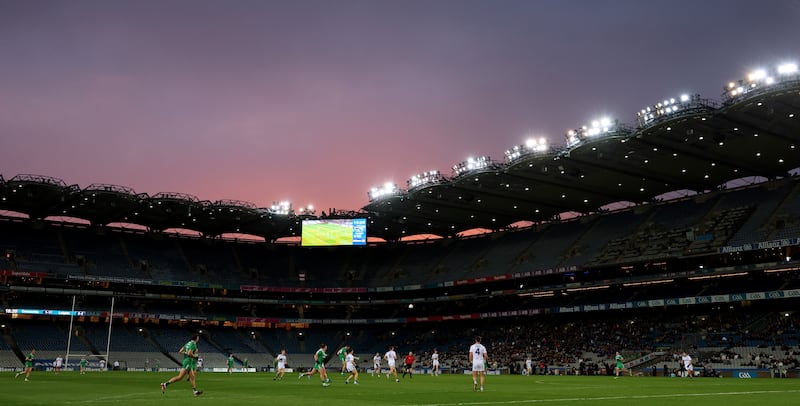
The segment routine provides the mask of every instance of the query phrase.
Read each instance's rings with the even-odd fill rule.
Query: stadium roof
[[[688,190],[700,193],[721,188],[731,180],[753,176],[772,178],[784,177],[800,166],[800,76],[795,73],[778,83],[764,82],[762,76],[732,84],[719,103],[693,96],[677,102],[667,100],[642,111],[636,129],[614,122],[598,132],[585,131],[571,132],[565,148],[525,151],[509,156],[502,162],[485,159],[478,165],[460,165],[448,176],[432,176],[429,182],[409,182],[409,189],[395,189],[375,197],[359,212],[341,213],[327,217],[368,217],[368,236],[392,240],[419,234],[451,236],[463,231],[478,228],[500,230],[520,221],[540,222],[553,219],[566,212],[587,214],[601,211],[607,205],[618,202],[644,203],[669,192]],[[225,233],[239,233],[263,236],[269,241],[299,235],[302,216],[280,213],[245,202],[227,200],[211,202],[189,195],[173,193],[139,194],[124,186],[94,184],[82,189],[56,178],[33,175],[17,175],[7,180],[0,176],[0,209],[24,213],[37,220],[50,216],[67,216],[85,219],[95,225],[123,222],[143,225],[154,231],[176,228],[191,229],[212,237]]]

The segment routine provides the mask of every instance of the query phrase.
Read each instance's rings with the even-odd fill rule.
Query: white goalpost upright
[[[107,341],[105,356],[101,355],[87,354],[78,354],[74,356],[81,356],[96,357],[101,359],[105,359],[106,365],[109,365],[110,346],[111,340],[113,315],[114,313],[115,298],[112,296],[110,312],[109,313],[109,319]],[[75,309],[76,305],[76,296],[73,294],[70,316],[70,320],[64,368],[69,367],[69,361],[71,354],[71,340],[74,333],[74,317],[76,313]]]
[[[106,365],[109,365],[110,361],[109,354],[110,356],[110,348],[112,328],[112,324],[114,311],[115,297],[112,296],[111,307],[109,315],[109,319],[108,332],[106,352]]]
[[[73,328],[73,323],[75,311],[76,301],[76,297],[74,294],[72,300],[72,305],[70,315],[70,322],[69,327],[67,344],[64,367],[67,368],[69,367],[69,363],[71,344],[71,340]]]

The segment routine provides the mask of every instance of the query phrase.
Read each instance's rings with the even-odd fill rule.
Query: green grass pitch
[[[200,397],[193,397],[188,382],[178,382],[169,386],[166,394],[162,395],[158,384],[175,374],[162,372],[90,372],[83,376],[75,372],[34,372],[29,383],[9,372],[0,374],[0,406],[27,405],[191,405],[259,406],[300,405],[350,406],[361,405],[488,405],[527,405],[546,404],[569,405],[677,405],[727,406],[736,405],[798,405],[800,396],[800,382],[797,378],[771,379],[697,378],[693,380],[677,378],[649,377],[623,377],[616,380],[610,377],[540,376],[487,376],[485,392],[473,392],[471,378],[467,375],[418,376],[402,379],[400,383],[362,373],[358,385],[344,384],[344,377],[337,372],[331,372],[332,385],[323,388],[317,376],[299,379],[297,374],[288,374],[283,381],[272,381],[272,374],[262,373],[242,374],[198,373],[198,388],[206,392]]]
[[[319,246],[342,245],[352,245],[352,235],[353,231],[352,227],[348,227],[334,224],[319,224],[312,227],[306,227],[303,231],[301,244],[304,246]]]

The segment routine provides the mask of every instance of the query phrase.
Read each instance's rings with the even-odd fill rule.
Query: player
[[[81,358],[79,365],[80,374],[83,375],[85,374],[87,364],[87,360],[85,358]]]
[[[243,367],[244,373],[248,373],[249,365],[249,359],[247,358],[246,357],[243,361]]]
[[[434,348],[432,356],[431,354],[432,365],[432,369],[431,372],[433,376],[436,376],[441,374],[440,370],[440,366],[438,350]]]
[[[397,383],[399,380],[396,369],[396,363],[397,355],[395,351],[395,346],[390,346],[388,351],[385,354],[383,358],[387,360],[389,369],[386,376],[388,381],[390,374],[393,374]]]
[[[15,378],[19,377],[21,374],[25,374],[25,382],[29,381],[30,376],[35,358],[36,349],[31,349],[30,353],[26,355],[24,363],[24,367],[25,366],[24,370],[16,374]]]
[[[528,376],[532,376],[533,374],[533,370],[532,359],[529,357],[528,357],[525,362],[525,371]]]
[[[319,348],[314,355],[314,359],[315,363],[312,369],[307,373],[301,373],[298,377],[308,376],[309,378],[316,373],[319,372],[323,388],[329,386],[331,381],[328,376],[325,366],[325,360],[327,357],[327,344],[321,343]]]
[[[195,373],[197,368],[198,350],[197,344],[199,341],[199,335],[195,334],[191,338],[179,351],[184,356],[182,366],[178,374],[167,381],[161,383],[161,388],[162,394],[164,394],[168,385],[179,381],[188,375],[194,396],[199,396],[204,392],[196,389]]]
[[[348,384],[350,379],[353,378],[353,383],[358,386],[358,372],[355,363],[356,358],[353,353],[353,349],[348,346],[347,353],[345,357],[346,369],[349,374],[345,381],[346,384]]]
[[[624,371],[625,370],[624,363],[624,358],[617,350],[615,357],[615,361],[616,363],[614,371],[615,371],[615,378],[613,379],[618,379],[620,372]]]
[[[272,380],[282,380],[285,373],[285,366],[287,361],[286,352],[285,348],[281,349],[281,353],[276,357],[277,365],[276,370],[276,374]]]
[[[381,357],[379,353],[380,352],[376,352],[373,358],[373,371],[372,375],[375,376],[375,375],[380,376],[381,374]]]
[[[410,377],[410,379],[413,379],[413,364],[415,360],[414,354],[410,350],[409,352],[404,358],[404,371],[402,376],[404,379],[407,373]]]
[[[99,363],[99,367],[101,372],[105,371],[106,367],[106,363],[105,359],[100,359]]]
[[[63,364],[63,358],[61,355],[57,355],[59,356],[55,359],[54,366],[54,370],[56,374],[59,374],[61,371]]]
[[[480,377],[480,391],[484,392],[485,370],[485,366],[488,362],[488,354],[485,346],[481,344],[481,336],[475,336],[475,343],[470,346],[468,358],[472,365],[473,390],[478,391],[478,377]]]
[[[234,357],[232,353],[231,353],[227,359],[227,372],[229,375],[232,374],[234,365]]]
[[[202,357],[198,357],[197,361],[197,365],[196,372],[197,373],[201,372],[203,367],[203,359]]]
[[[339,349],[336,354],[339,358],[341,362],[341,375],[345,375],[344,374],[346,370],[346,357],[347,351],[351,348],[347,345],[345,345]]]
[[[681,355],[681,359],[683,363],[685,372],[691,378],[689,379],[693,379],[694,375],[693,371],[692,358],[684,351]]]

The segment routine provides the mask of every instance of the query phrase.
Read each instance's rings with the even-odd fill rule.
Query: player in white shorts
[[[475,343],[470,346],[468,358],[472,365],[473,391],[478,391],[478,377],[480,377],[480,391],[484,391],[485,371],[485,366],[488,362],[488,354],[486,348],[481,343],[481,336],[475,336]]]
[[[526,374],[530,376],[533,375],[532,363],[532,359],[529,358],[525,360]]]
[[[688,376],[693,379],[694,375],[693,371],[692,358],[685,352],[684,351],[681,355],[681,359],[684,365],[684,368]]]
[[[276,374],[272,380],[282,380],[285,373],[285,366],[287,361],[286,350],[282,349],[280,354],[276,358],[277,363],[276,370]]]
[[[431,354],[432,366],[432,372],[431,370],[432,375],[437,376],[435,375],[440,375],[440,366],[438,350],[434,348],[432,356]]]
[[[358,372],[355,365],[355,358],[352,347],[348,347],[347,352],[345,358],[345,363],[346,369],[349,374],[345,382],[347,385],[352,377],[353,379],[353,383],[357,385],[358,383]]]
[[[387,381],[389,378],[390,374],[393,374],[396,382],[399,382],[399,378],[397,374],[396,367],[396,363],[397,355],[394,346],[390,346],[389,351],[386,352],[384,356],[388,363],[389,371],[387,374]]]
[[[373,362],[374,366],[373,367],[373,371],[372,376],[376,375],[380,376],[381,370],[381,357],[380,355],[377,351],[375,355],[373,358]]]

